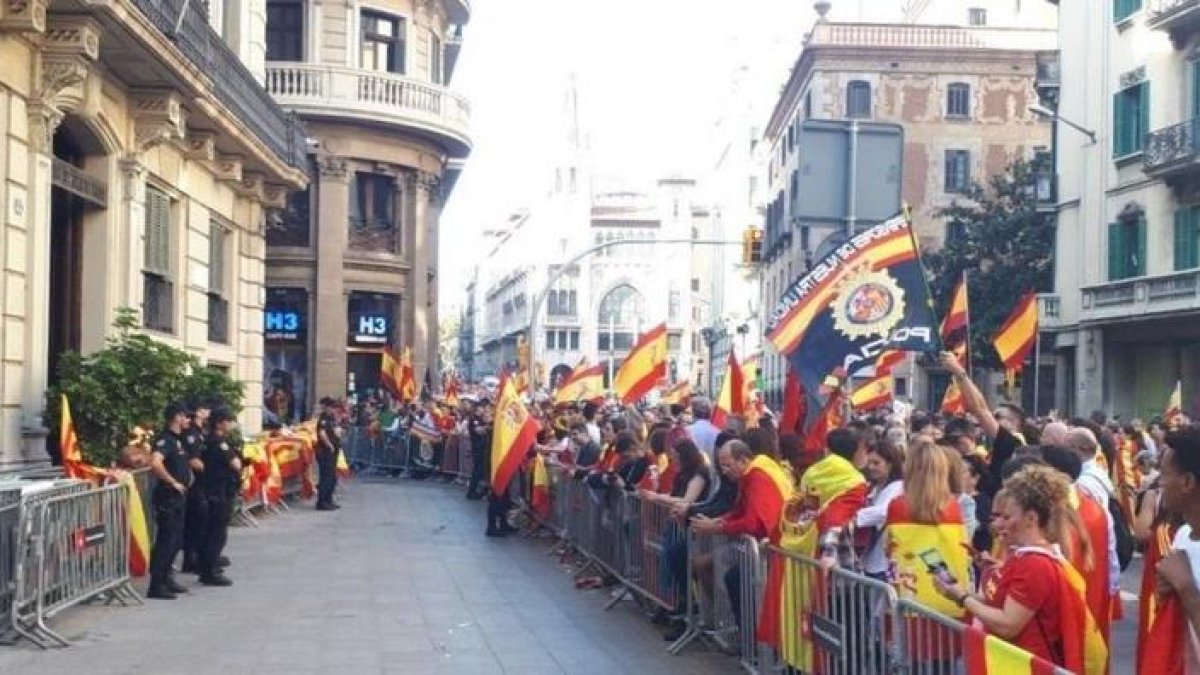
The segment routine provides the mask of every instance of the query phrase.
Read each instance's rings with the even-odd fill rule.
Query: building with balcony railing
[[[1059,376],[1054,405],[1081,414],[1098,408],[1128,418],[1161,414],[1174,381],[1182,379],[1185,409],[1194,414],[1200,385],[1200,319],[1197,285],[1200,270],[1200,150],[1197,146],[1197,120],[1200,116],[1200,67],[1193,56],[1200,41],[1200,3],[1196,0],[1120,0],[1113,3],[1060,3],[1062,89],[1060,115],[1096,135],[1096,141],[1061,125],[1058,130],[1059,205],[1054,304],[1043,306],[1042,324],[1052,335],[1042,343],[1052,347]]]
[[[118,308],[135,309],[142,332],[198,356],[208,367],[220,369],[247,383],[242,425],[251,432],[260,428],[265,228],[273,210],[307,182],[305,137],[298,121],[274,102],[261,86],[262,38],[251,29],[264,9],[261,1],[190,3],[185,0],[115,0],[98,4],[32,0],[0,5],[0,183],[4,236],[0,238],[0,297],[3,304],[0,421],[0,469],[43,460],[58,444],[46,442],[48,422],[43,416],[46,388],[55,381],[61,356],[69,350],[86,354],[105,346]]]
[[[886,181],[860,188],[863,192],[896,190],[911,209],[922,246],[935,248],[954,233],[937,213],[963,197],[972,184],[983,185],[1018,159],[1039,160],[1043,169],[1031,188],[1050,211],[1056,196],[1056,181],[1050,173],[1051,126],[1029,109],[1058,87],[1057,44],[1053,8],[1038,3],[933,1],[917,3],[879,3],[817,2],[820,17],[806,38],[764,131],[767,188],[761,278],[761,308],[768,314],[789,287],[850,233],[876,224],[858,217],[854,223],[807,218],[799,196],[804,192],[812,154],[828,150],[805,146],[809,120],[848,120],[897,124],[903,131],[903,151],[899,169]],[[897,392],[923,405],[936,404],[945,381],[935,383],[907,365],[897,371]],[[786,360],[769,349],[762,361],[762,379],[770,401],[780,401],[786,378]],[[861,157],[863,167],[879,157]]]
[[[439,215],[470,150],[468,102],[450,87],[471,8],[467,0],[386,0],[369,4],[334,5],[313,0],[266,0],[265,87],[278,103],[304,120],[312,156],[310,189],[296,194],[267,236],[267,278],[272,297],[300,312],[302,323],[313,330],[267,337],[264,375],[268,381],[292,382],[302,409],[323,396],[338,396],[377,388],[382,349],[411,347],[416,378],[438,381],[438,285]]]

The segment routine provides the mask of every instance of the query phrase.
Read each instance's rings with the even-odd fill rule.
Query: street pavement
[[[483,504],[464,500],[462,491],[440,483],[415,481],[367,482],[355,479],[342,494],[342,510],[323,514],[305,506],[262,519],[260,528],[235,528],[230,539],[232,589],[198,587],[192,575],[179,576],[193,591],[173,602],[151,601],[139,607],[85,607],[68,610],[50,623],[74,643],[69,649],[42,651],[26,643],[0,648],[0,674],[199,673],[472,673],[731,673],[738,672],[737,660],[693,646],[677,657],[666,654],[661,634],[630,601],[606,613],[607,590],[576,591],[569,572],[549,555],[546,540],[484,538]],[[1113,627],[1113,674],[1133,673],[1136,636],[1136,595],[1142,561],[1138,557],[1122,577],[1127,618]]]
[[[201,588],[190,574],[179,577],[192,591],[175,601],[147,601],[144,606],[74,608],[53,619],[50,625],[74,642],[71,648],[43,651],[26,643],[0,648],[0,674],[237,673],[471,673],[737,673],[737,660],[693,646],[678,656],[667,655],[660,631],[629,601],[606,613],[607,590],[576,591],[569,571],[546,553],[550,544],[544,540],[484,538],[484,504],[464,500],[462,491],[443,484],[415,481],[376,483],[354,480],[344,492],[341,511],[324,514],[305,506],[262,520],[260,528],[234,528],[229,543],[231,588]]]

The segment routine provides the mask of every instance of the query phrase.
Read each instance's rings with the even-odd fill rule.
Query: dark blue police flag
[[[883,349],[928,352],[938,351],[940,344],[924,271],[910,222],[902,214],[854,236],[823,259],[786,291],[767,321],[767,338],[781,354],[786,356],[811,398],[830,374],[848,377],[872,363]],[[809,410],[820,409],[810,404]]]

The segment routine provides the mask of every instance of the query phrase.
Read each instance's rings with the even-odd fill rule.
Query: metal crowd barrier
[[[68,640],[48,627],[46,621],[65,608],[103,596],[123,603],[141,601],[130,584],[129,565],[129,537],[126,487],[122,484],[88,490],[82,492],[58,491],[58,495],[23,501],[20,519],[14,596],[10,613],[13,630],[44,649],[53,645],[68,646]]]
[[[409,436],[407,432],[391,433],[383,432],[373,437],[364,426],[347,427],[343,438],[343,448],[349,466],[359,475],[384,475],[400,473],[409,470]]]
[[[14,486],[0,486],[0,641],[5,640],[12,632],[11,616],[16,584],[17,549],[21,507],[21,487]]]

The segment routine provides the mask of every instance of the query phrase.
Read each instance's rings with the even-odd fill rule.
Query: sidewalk
[[[692,648],[677,656],[667,655],[659,628],[650,624],[630,602],[604,613],[607,591],[575,591],[568,573],[545,553],[549,544],[519,538],[485,539],[483,505],[465,500],[460,491],[438,483],[411,481],[370,482],[351,481],[339,512],[319,513],[307,506],[263,520],[261,529],[235,528],[229,542],[231,589],[200,588],[191,574],[178,577],[193,591],[175,601],[148,601],[144,607],[88,607],[69,610],[51,624],[75,643],[71,648],[44,652],[26,643],[0,649],[0,673],[55,673],[399,673],[604,673],[636,672],[737,673],[737,659]]]

